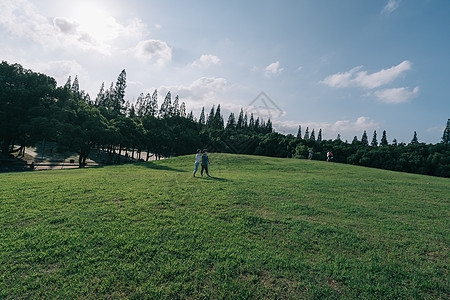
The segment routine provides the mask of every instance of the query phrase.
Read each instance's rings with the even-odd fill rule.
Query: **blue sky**
[[[342,139],[351,141],[355,135],[360,139],[365,129],[370,139],[374,130],[380,135],[386,129],[389,142],[395,139],[408,143],[416,130],[420,142],[438,143],[450,114],[449,88],[450,84],[450,0],[382,0],[234,1],[180,1],[108,0],[104,1],[0,0],[0,59],[53,76],[62,86],[69,75],[78,76],[81,88],[95,98],[103,81],[107,87],[114,82],[122,69],[127,71],[126,99],[133,103],[141,92],[148,93],[158,89],[160,103],[168,91],[180,97],[197,118],[203,105],[208,113],[211,106],[220,104],[225,120],[231,111],[236,113],[242,108],[266,119],[270,116],[278,132],[296,134],[298,127],[322,130],[324,139],[334,139],[340,132]],[[266,93],[264,97],[257,97],[262,92]]]

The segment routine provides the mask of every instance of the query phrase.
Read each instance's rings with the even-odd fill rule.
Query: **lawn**
[[[129,298],[234,299],[257,298],[317,299],[321,298],[376,299],[408,298],[445,299],[450,298],[449,275],[449,227],[450,179],[394,172],[326,162],[238,155],[210,154],[212,178],[192,177],[194,156],[187,156],[154,162],[83,169],[5,173],[0,174],[0,299],[31,298]]]

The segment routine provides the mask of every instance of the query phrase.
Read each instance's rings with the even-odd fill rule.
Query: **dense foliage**
[[[18,144],[22,148],[44,139],[58,142],[60,149],[75,151],[79,154],[79,165],[83,166],[92,149],[97,148],[107,152],[111,161],[119,161],[123,150],[131,151],[137,158],[148,159],[139,157],[141,152],[151,153],[158,157],[193,153],[198,148],[206,148],[210,151],[261,155],[279,157],[307,158],[310,149],[314,152],[312,160],[325,160],[327,151],[334,153],[332,161],[407,172],[450,177],[450,127],[448,123],[441,143],[433,145],[420,143],[415,131],[411,144],[398,143],[394,140],[392,144],[388,143],[385,130],[379,144],[374,130],[370,144],[365,130],[360,140],[356,136],[351,143],[342,141],[339,136],[334,140],[323,140],[321,128],[317,133],[306,128],[303,137],[300,126],[297,136],[280,134],[274,131],[270,119],[266,121],[240,110],[239,117],[231,113],[225,122],[219,105],[212,108],[207,115],[204,108],[197,120],[192,113],[186,114],[186,105],[168,92],[158,108],[158,94],[156,90],[151,94],[141,94],[133,106],[125,101],[126,78],[125,69],[120,73],[116,82],[111,84],[108,90],[103,83],[97,96],[93,99],[81,89],[77,77],[73,80],[69,77],[65,85],[58,88],[53,78],[24,69],[19,65],[2,62],[0,66],[0,147],[4,156],[18,150],[13,147]]]

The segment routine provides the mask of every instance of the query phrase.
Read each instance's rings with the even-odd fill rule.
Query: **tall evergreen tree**
[[[213,121],[213,128],[221,130],[225,129],[224,128],[224,122],[223,118],[221,114],[220,104],[219,104],[216,110]]]
[[[372,140],[371,142],[371,146],[375,147],[378,146],[377,135],[376,129],[373,134]]]
[[[236,121],[235,116],[233,112],[231,112],[227,121],[226,128],[228,129],[232,129],[236,128]]]
[[[310,135],[310,140],[316,141],[315,140],[315,130],[313,129]]]
[[[248,128],[248,116],[246,112],[244,115],[243,124],[243,128]]]
[[[251,113],[249,122],[248,126],[250,130],[254,130],[255,128],[255,122],[254,118],[253,113]]]
[[[368,139],[367,132],[364,130],[361,140],[362,145],[367,146],[368,146]]]
[[[156,117],[158,112],[158,94],[156,88],[151,97],[151,100],[149,104],[148,112],[150,116]]]
[[[299,125],[297,133],[297,138],[301,138],[300,139],[302,138],[301,133],[302,135],[301,130],[301,125]]]
[[[238,118],[236,126],[238,128],[243,128],[244,126],[244,113],[242,108],[241,108]]]
[[[450,144],[450,119],[448,119],[446,128],[445,128],[442,139],[442,143],[446,144]]]
[[[113,94],[113,101],[112,110],[116,113],[118,114],[122,112],[122,111],[125,107],[125,90],[127,86],[126,81],[126,73],[125,69],[123,70],[122,70],[117,79]]]
[[[180,116],[180,111],[179,96],[177,95],[174,100],[173,105],[172,115],[175,116]]]
[[[95,100],[95,106],[105,106],[105,97],[104,82],[103,82],[100,88],[100,90]]]
[[[214,105],[213,105],[208,116],[206,124],[208,127],[212,127],[214,126],[214,122],[215,110]]]
[[[387,146],[388,144],[387,136],[386,134],[386,130],[383,130],[382,136],[380,144],[382,146]]]
[[[171,99],[171,94],[169,90],[160,108],[160,117],[163,118],[167,118],[171,116],[172,116],[173,109]]]
[[[352,141],[352,145],[357,145],[359,141],[358,140],[357,136],[354,136],[353,140]]]
[[[271,118],[269,118],[266,124],[266,131],[267,133],[271,133],[273,132],[273,128],[272,123],[270,119]]]
[[[317,141],[320,142],[322,141],[322,129],[319,129],[318,138],[317,136]]]
[[[186,118],[186,106],[185,102],[182,102],[180,106],[179,114],[181,117]]]
[[[418,140],[416,131],[414,131],[413,139],[411,140],[411,144],[418,144],[419,143]]]
[[[202,107],[201,113],[199,117],[198,123],[201,125],[206,125],[206,120],[205,116],[204,107]]]
[[[305,131],[304,139],[307,140],[309,139],[309,127],[307,127]]]
[[[72,84],[71,89],[71,90],[73,94],[77,99],[80,98],[80,88],[79,84],[78,77],[76,76]]]

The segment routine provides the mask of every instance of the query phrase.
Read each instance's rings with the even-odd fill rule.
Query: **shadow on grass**
[[[179,169],[174,168],[167,166],[156,164],[154,163],[156,162],[144,162],[139,164],[141,165],[148,168],[158,170],[162,170],[178,172],[187,172],[187,171]]]
[[[228,182],[231,181],[231,180],[223,178],[212,176],[210,177],[206,176],[202,177],[200,176],[196,176],[196,178],[204,179],[205,180],[220,181]]]

